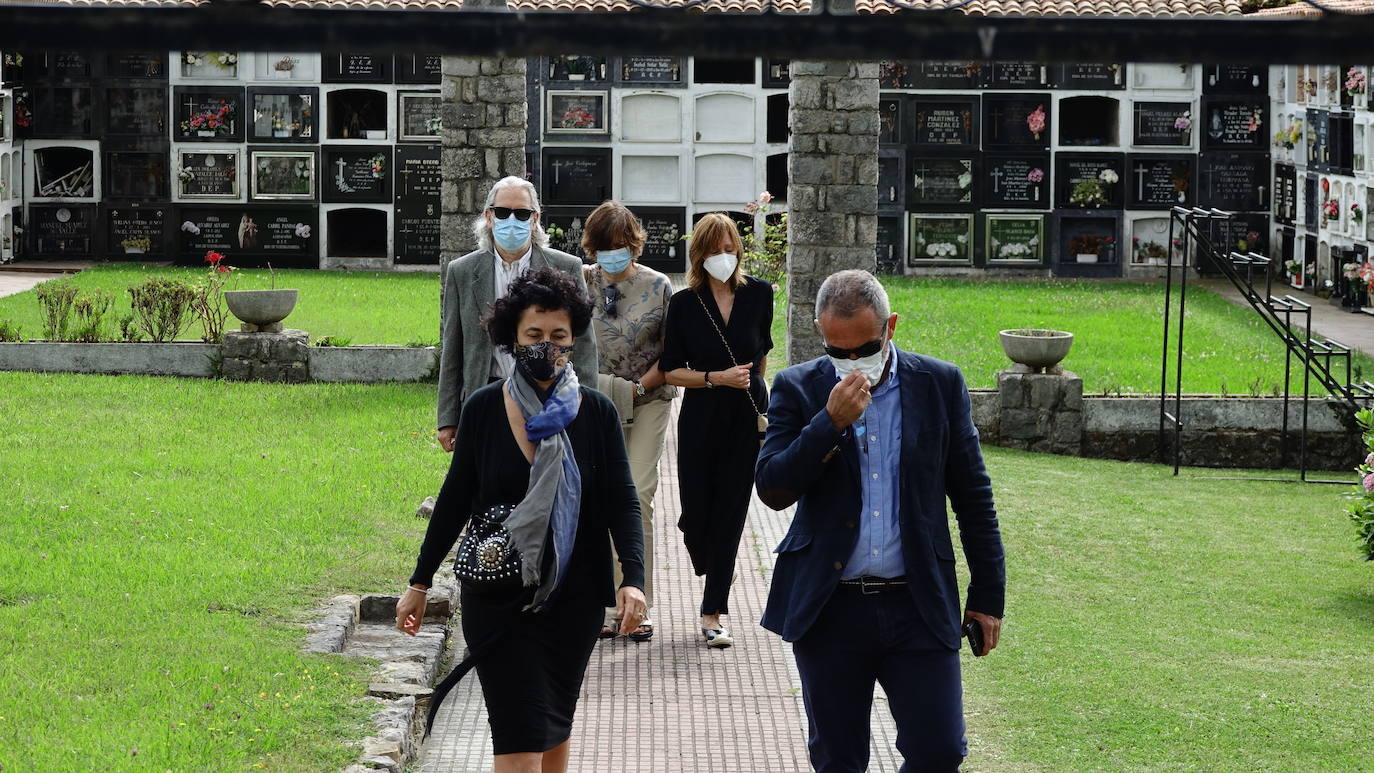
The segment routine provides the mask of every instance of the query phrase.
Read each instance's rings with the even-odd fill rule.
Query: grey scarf
[[[564,578],[576,535],[581,495],[580,473],[566,429],[580,409],[581,392],[574,368],[566,365],[548,400],[541,401],[533,384],[518,374],[507,379],[505,388],[515,401],[525,419],[528,439],[537,442],[526,495],[507,518],[504,525],[521,557],[522,582],[526,586],[539,585],[527,610],[538,610],[550,597]],[[554,552],[551,576],[541,578],[544,554],[551,543]]]

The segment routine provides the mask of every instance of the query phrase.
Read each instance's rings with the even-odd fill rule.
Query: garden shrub
[[[1361,476],[1361,485],[1348,495],[1347,513],[1356,526],[1361,549],[1367,560],[1374,560],[1374,413],[1367,409],[1356,412],[1356,419],[1362,431],[1362,439],[1366,447],[1367,455],[1363,462],[1356,468]]]
[[[133,314],[138,329],[154,342],[165,342],[175,340],[192,321],[192,307],[197,294],[196,288],[187,282],[178,279],[162,277],[153,277],[129,288],[132,299]]]
[[[19,326],[6,319],[0,320],[0,342],[21,342],[24,340]]]
[[[142,339],[142,335],[135,323],[134,315],[130,314],[121,317],[118,323],[120,334],[120,340],[124,342],[137,342]]]
[[[73,307],[79,322],[72,334],[75,341],[92,343],[107,340],[103,328],[104,317],[113,303],[113,296],[102,288],[94,288],[90,291],[80,293],[74,302]]]
[[[44,319],[44,333],[47,338],[54,341],[69,341],[69,329],[73,307],[78,293],[77,285],[69,278],[60,278],[38,284],[34,290],[43,311]]]

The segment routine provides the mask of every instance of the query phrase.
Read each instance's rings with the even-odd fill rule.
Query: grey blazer
[[[457,426],[462,405],[468,396],[489,382],[493,345],[480,323],[495,299],[494,256],[490,251],[478,250],[450,262],[444,269],[437,418],[437,428]],[[597,384],[598,352],[593,328],[589,329],[575,341],[573,364],[580,383],[595,390]],[[551,266],[574,276],[579,286],[586,292],[581,260],[566,253],[536,244],[532,249],[530,269]]]

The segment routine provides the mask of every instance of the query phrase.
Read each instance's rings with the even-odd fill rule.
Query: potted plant
[[[125,239],[121,241],[121,246],[125,254],[145,254],[151,247],[151,238],[146,237],[133,237]]]
[[[293,77],[293,71],[295,66],[301,60],[288,56],[280,59],[273,64],[273,77],[279,79],[289,79]]]
[[[1068,243],[1068,252],[1074,255],[1077,263],[1097,263],[1104,248],[1109,244],[1111,237],[1106,237],[1095,235],[1083,235],[1072,238]]]

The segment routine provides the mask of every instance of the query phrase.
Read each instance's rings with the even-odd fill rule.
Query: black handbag
[[[470,589],[487,591],[521,587],[522,582],[520,553],[514,546],[504,523],[517,506],[502,504],[492,506],[472,516],[457,549],[454,574]]]

